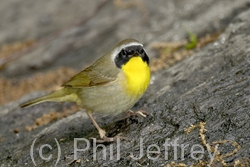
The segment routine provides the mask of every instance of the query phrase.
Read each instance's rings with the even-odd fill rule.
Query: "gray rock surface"
[[[9,103],[0,107],[0,140],[0,165],[5,166],[33,166],[30,152],[32,144],[36,138],[33,152],[34,162],[39,166],[52,166],[57,163],[58,153],[58,148],[55,138],[59,142],[61,153],[59,159],[58,166],[104,166],[165,166],[173,162],[189,165],[198,163],[199,156],[203,154],[193,154],[190,149],[196,144],[204,148],[204,154],[201,160],[209,163],[211,159],[208,152],[199,137],[199,129],[194,130],[187,134],[184,130],[190,126],[205,122],[205,135],[207,143],[223,140],[230,140],[238,143],[242,147],[234,154],[223,158],[224,162],[231,165],[238,161],[249,165],[250,149],[250,135],[249,131],[250,121],[250,19],[249,2],[244,0],[234,1],[213,0],[205,1],[155,1],[145,0],[143,4],[147,10],[145,14],[137,7],[125,9],[114,7],[112,1],[107,1],[103,7],[86,22],[71,26],[35,48],[26,55],[9,63],[1,74],[7,77],[26,77],[38,71],[47,71],[62,66],[81,68],[97,58],[91,56],[100,54],[121,39],[131,37],[135,38],[143,42],[150,55],[155,55],[154,51],[149,48],[149,44],[158,41],[177,41],[186,37],[186,33],[182,26],[183,25],[191,29],[193,33],[200,35],[225,29],[224,33],[220,35],[219,40],[209,44],[186,59],[167,69],[164,69],[153,74],[153,81],[145,95],[136,105],[134,109],[144,108],[149,114],[148,118],[133,117],[115,122],[113,117],[98,117],[99,124],[106,129],[111,136],[121,133],[130,141],[120,141],[120,148],[118,143],[106,144],[107,159],[103,161],[101,148],[97,150],[97,160],[93,151],[94,145],[90,145],[88,150],[78,152],[77,156],[80,162],[74,160],[74,139],[78,138],[87,139],[94,137],[98,137],[98,133],[83,111],[37,128],[30,132],[23,130],[24,125],[31,125],[35,119],[52,110],[59,111],[71,107],[72,103],[57,104],[53,103],[46,103],[22,110],[17,106],[23,101],[45,94],[41,92],[31,93],[17,101]],[[55,26],[34,28],[37,26],[30,17],[32,24],[29,25],[30,33],[20,31],[27,28],[21,24],[19,30],[11,30],[16,25],[15,21],[3,29],[5,35],[0,36],[1,44],[8,41],[34,37],[39,38],[50,34],[65,24],[61,17]],[[68,17],[64,19],[67,24],[77,15],[80,9],[87,13],[97,6],[93,4],[88,4],[82,9],[76,1],[72,1],[72,11],[78,11],[65,13]],[[34,5],[32,18],[36,21],[40,12],[35,12],[40,4],[32,1],[28,4],[16,5],[21,13],[13,18],[23,17],[27,15],[22,8],[26,5]],[[180,144],[189,144],[182,155],[181,146],[177,146],[177,153],[171,145],[167,151],[163,145],[168,138],[170,143],[176,141]],[[218,145],[221,155],[232,152],[236,147],[231,142]],[[39,149],[44,144],[52,145],[52,149],[44,148],[42,153],[46,159],[51,155],[52,159],[48,161],[43,160],[39,154]],[[157,150],[152,144],[158,145],[161,151],[150,155],[154,160],[146,154],[148,148],[151,144],[151,149]],[[62,2],[54,1],[57,10],[67,9],[67,5]],[[49,3],[43,2],[45,14],[49,10],[56,12],[55,8],[49,9]],[[79,140],[77,148],[86,148],[86,142]],[[140,152],[140,139],[143,139],[143,156],[139,158]],[[17,4],[11,1],[3,1],[7,6]],[[8,36],[8,31],[16,31],[18,35]],[[58,15],[52,13],[51,20],[57,20]],[[222,166],[221,162],[213,162],[213,165]],[[14,128],[21,128],[20,132],[14,133]],[[6,15],[4,21],[10,21]],[[110,155],[114,155],[114,159],[110,160]],[[116,158],[120,153],[120,158]]]

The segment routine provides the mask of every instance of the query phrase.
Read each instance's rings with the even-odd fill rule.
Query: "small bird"
[[[141,43],[134,39],[125,39],[119,43],[108,53],[99,58],[96,62],[74,76],[68,81],[62,85],[62,88],[49,94],[22,104],[19,107],[26,107],[49,101],[52,102],[61,102],[70,101],[75,103],[82,108],[86,109],[86,112],[92,122],[98,131],[101,139],[107,142],[114,140],[116,138],[108,137],[106,135],[106,131],[99,127],[99,126],[93,117],[91,113],[110,114],[118,114],[130,110],[134,105],[142,96],[148,87],[150,80],[149,58]]]

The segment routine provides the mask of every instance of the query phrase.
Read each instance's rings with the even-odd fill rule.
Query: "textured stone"
[[[191,146],[198,144],[204,147],[204,157],[200,160],[210,162],[208,151],[203,145],[199,133],[199,129],[192,130],[189,134],[185,133],[185,129],[205,121],[205,138],[208,143],[224,140],[231,140],[238,143],[241,147],[236,153],[222,159],[228,164],[234,164],[238,159],[242,164],[244,160],[250,157],[250,135],[249,131],[250,99],[250,22],[249,17],[250,11],[246,1],[211,1],[198,1],[144,1],[148,11],[148,21],[144,23],[139,10],[129,9],[115,9],[110,2],[93,18],[81,27],[74,27],[63,33],[48,43],[30,53],[27,57],[34,59],[38,62],[43,60],[37,56],[44,53],[50,47],[58,50],[56,43],[66,42],[59,46],[63,48],[69,44],[65,39],[72,40],[74,44],[82,47],[79,52],[70,51],[64,52],[65,58],[74,55],[79,57],[87,47],[91,47],[85,52],[87,56],[98,54],[119,39],[133,37],[145,42],[146,47],[151,55],[155,53],[147,47],[153,41],[178,40],[186,37],[180,24],[184,24],[197,34],[203,34],[207,32],[214,32],[225,28],[225,32],[219,36],[219,40],[206,46],[188,58],[167,69],[164,69],[153,74],[154,80],[145,94],[133,109],[144,108],[150,115],[146,118],[134,117],[124,120],[113,122],[114,117],[98,117],[101,126],[105,128],[111,136],[120,133],[130,141],[121,141],[120,152],[120,159],[117,160],[117,143],[105,145],[107,149],[107,160],[102,160],[102,150],[97,149],[97,160],[93,159],[93,145],[86,151],[79,151],[78,156],[82,162],[74,162],[74,138],[84,138],[99,137],[97,132],[84,112],[79,112],[75,114],[40,127],[30,132],[25,131],[23,127],[32,124],[35,119],[52,110],[59,111],[71,107],[72,103],[57,104],[53,103],[46,103],[22,110],[17,106],[28,99],[42,95],[42,93],[32,93],[15,102],[0,107],[0,141],[0,163],[4,166],[33,166],[30,154],[32,142],[36,139],[34,154],[34,160],[38,166],[50,166],[56,164],[58,150],[55,138],[60,142],[61,155],[58,165],[65,166],[72,164],[80,166],[165,166],[173,162],[189,165],[199,163],[192,157]],[[25,71],[30,71],[28,67],[30,62],[19,59],[8,65],[4,72],[5,76],[25,75]],[[163,145],[168,138],[170,143],[176,141],[180,144],[190,145],[185,149],[183,160],[180,147],[179,146],[176,156],[173,147],[169,147],[167,156]],[[160,156],[155,160],[150,160],[146,153],[148,147],[153,144],[160,146],[160,154],[149,154],[153,157]],[[43,152],[44,158],[53,155],[52,160],[47,162],[39,158],[38,149],[43,144],[48,144],[52,146],[52,150],[44,148]],[[235,148],[231,142],[218,146],[222,155],[232,152]],[[52,64],[58,66],[67,64],[67,62],[54,63],[56,59],[52,58],[50,66],[39,66],[39,70],[52,70]],[[144,154],[140,159],[136,160],[131,157],[131,153],[138,158],[140,154],[140,139],[143,139],[143,146]],[[86,148],[86,142],[78,141],[78,148]],[[80,58],[75,58],[72,66],[80,61],[84,60],[84,56]],[[110,161],[110,149],[114,151],[114,159]],[[221,162],[213,163],[219,166]],[[111,22],[104,22],[105,18]],[[92,27],[98,27],[103,30],[96,29]],[[96,51],[96,46],[101,46]],[[78,36],[76,32],[82,32]],[[17,62],[21,65],[16,67]],[[14,132],[17,127],[18,133]],[[84,65],[80,63],[78,67]],[[72,39],[68,38],[67,33]]]

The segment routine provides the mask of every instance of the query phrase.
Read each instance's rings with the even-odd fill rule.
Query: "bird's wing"
[[[85,69],[74,76],[68,81],[61,86],[68,87],[72,87],[76,88],[93,86],[107,84],[115,80],[116,79],[119,72],[119,70],[115,68],[110,68],[111,64],[112,65],[114,64],[108,63],[105,59],[101,61],[100,60],[102,59],[100,59],[97,61],[91,66]],[[110,69],[115,69],[113,70]]]
[[[87,68],[74,76],[68,81],[61,86],[68,87],[75,87],[75,88],[79,87],[83,87],[94,86],[108,83],[115,80],[115,78],[110,78],[106,76],[104,76],[100,73],[97,73],[97,72]]]

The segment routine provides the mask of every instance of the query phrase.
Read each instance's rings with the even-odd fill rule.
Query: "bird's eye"
[[[142,47],[139,51],[139,52],[141,55],[145,53],[143,48]]]
[[[126,52],[123,48],[120,53],[120,54],[122,57],[126,57]]]

